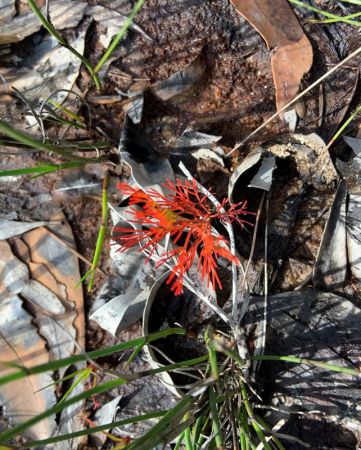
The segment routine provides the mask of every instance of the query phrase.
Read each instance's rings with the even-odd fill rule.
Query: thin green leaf
[[[83,354],[76,355],[36,366],[29,368],[23,367],[18,371],[0,378],[0,386],[25,377],[29,375],[37,374],[49,371],[54,371],[71,365],[80,362],[107,356],[135,347],[141,344],[145,345],[146,343],[155,341],[174,334],[184,335],[187,332],[182,328],[170,328],[153,333],[150,335],[106,348],[97,350]],[[2,364],[6,365],[6,363],[0,361],[0,365]]]
[[[125,419],[86,429],[75,432],[54,437],[42,440],[28,442],[24,444],[25,447],[30,448],[37,447],[41,447],[45,445],[63,441],[68,441],[77,437],[89,435],[100,432],[105,431],[126,425],[140,422],[155,418],[161,417],[167,413],[167,409],[162,411],[152,412],[146,414]]]
[[[93,72],[97,73],[105,63],[114,51],[123,37],[126,32],[131,25],[135,17],[142,7],[144,3],[144,0],[138,0],[133,9],[130,15],[126,20],[113,40],[108,48],[95,67]]]
[[[360,378],[360,372],[358,369],[354,369],[321,362],[322,361],[318,361],[292,356],[262,355],[256,356],[251,357],[252,360],[267,361],[282,361],[297,364],[305,364],[305,365],[318,367],[323,369],[335,372],[347,374],[356,376]]]
[[[184,438],[185,432],[182,432],[179,436],[177,440],[176,445],[174,448],[174,450],[179,450],[181,445],[182,445]]]
[[[223,449],[224,443],[223,435],[221,429],[221,425],[218,413],[217,405],[216,400],[216,396],[214,390],[215,389],[211,386],[208,390],[209,396],[209,401],[211,413],[212,425],[212,430],[215,436],[214,438],[215,440],[216,448],[219,449]]]
[[[350,19],[347,19],[344,17],[333,14],[329,12],[313,6],[306,4],[299,0],[287,0],[291,3],[309,10],[317,13],[331,19],[336,19],[337,22],[342,22],[359,27],[361,26],[361,22]]]
[[[32,426],[48,417],[59,413],[64,409],[73,404],[89,398],[93,396],[113,389],[141,377],[149,376],[183,367],[196,365],[204,361],[209,358],[205,356],[181,362],[141,372],[128,375],[129,374],[123,374],[124,378],[120,377],[114,380],[109,381],[88,390],[63,402],[60,402],[53,407],[42,413],[9,430],[0,433],[0,442],[2,443],[7,441],[22,433]],[[186,412],[184,411],[182,415]]]
[[[68,390],[64,393],[63,397],[59,400],[58,404],[59,404],[66,401],[66,400],[74,390],[81,382],[89,377],[92,372],[92,368],[87,368],[83,370],[83,373],[78,374],[77,377],[72,384]]]
[[[76,156],[70,153],[66,149],[58,147],[54,145],[37,140],[32,137],[31,136],[13,128],[7,123],[3,121],[0,121],[0,132],[22,144],[35,149],[39,151],[44,151],[50,153],[54,153],[60,155],[66,159],[76,162],[84,162],[89,163],[96,162],[100,162],[100,158],[84,158]]]
[[[66,48],[77,57],[81,60],[88,70],[94,81],[97,89],[101,89],[101,83],[92,66],[88,60],[67,43],[67,41],[61,36],[50,22],[44,16],[34,0],[28,0],[28,3],[34,13],[38,18],[44,27],[60,44]]]
[[[23,175],[32,174],[39,174],[43,175],[54,172],[69,168],[76,168],[81,167],[85,163],[72,162],[67,163],[57,164],[48,164],[40,165],[37,167],[31,167],[20,169],[6,170],[0,172],[0,177],[11,176]]]
[[[148,449],[154,448],[154,442],[161,441],[161,433],[168,429],[171,424],[179,422],[186,412],[191,408],[194,401],[193,397],[189,395],[185,395],[175,406],[175,407],[168,411],[156,425],[152,427],[149,431],[126,447],[126,450],[139,450]]]

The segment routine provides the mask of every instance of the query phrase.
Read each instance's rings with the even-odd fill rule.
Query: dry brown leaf
[[[75,326],[77,343],[84,349],[85,322],[84,315],[82,286],[76,287],[80,280],[79,266],[77,257],[72,253],[65,246],[60,243],[44,228],[38,228],[23,235],[22,242],[18,244],[21,248],[21,256],[28,266],[31,277],[43,284],[56,295],[61,299],[67,310],[72,309],[76,312],[76,317],[73,322],[73,314],[68,316],[69,325]],[[73,234],[62,213],[59,213],[54,216],[54,220],[63,223],[49,227],[50,230],[62,239],[69,245],[75,248]]]
[[[0,302],[0,353],[1,357],[0,372],[1,377],[13,372],[15,370],[6,366],[2,362],[15,364],[28,367],[49,362],[48,352],[46,348],[45,341],[41,338],[32,322],[33,318],[23,307],[23,302],[17,295],[13,295]],[[50,373],[34,375],[12,382],[11,387],[4,385],[0,387],[0,401],[4,408],[4,416],[11,418],[11,423],[17,425],[43,412],[55,404],[56,400],[53,386],[45,387],[54,382]],[[31,437],[35,439],[43,439],[52,435],[57,427],[54,417],[49,417],[30,428],[27,433]],[[2,254],[10,254],[11,250],[9,244],[5,241],[0,241],[0,250]]]
[[[313,54],[312,47],[291,8],[286,0],[231,0],[238,13],[244,17],[261,35],[265,41],[268,48],[274,50],[271,59],[272,72],[276,93],[276,106],[278,111],[288,103],[297,95],[302,77],[310,70],[313,60]]]

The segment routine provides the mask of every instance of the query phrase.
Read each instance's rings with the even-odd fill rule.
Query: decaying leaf
[[[129,100],[125,103],[123,105],[123,109],[132,121],[135,124],[139,124],[141,121],[143,112],[144,100],[144,96],[143,92],[136,92],[131,94]]]
[[[84,406],[84,401],[79,401],[62,410],[59,419],[59,424],[58,435],[63,435],[84,429],[84,421],[83,416]],[[66,441],[66,450],[78,450],[82,442],[83,444],[86,436],[80,436],[78,437],[74,437],[65,441],[61,441],[54,444],[53,450],[64,450],[64,444]],[[83,393],[85,389],[84,383],[83,382],[75,384],[76,385],[69,394],[69,398],[72,398]],[[85,363],[78,363],[70,369],[74,370],[80,370],[85,368]]]
[[[267,45],[268,49],[272,50],[271,63],[274,82],[276,93],[276,102],[277,110],[279,110],[296,96],[299,89],[299,85],[302,78],[311,68],[313,60],[313,53],[311,44],[305,35],[297,19],[289,5],[287,0],[231,0],[238,13],[251,23],[254,28],[261,34]]]
[[[360,363],[360,339],[359,326],[361,315],[361,310],[346,299],[331,293],[318,292],[313,290],[303,290],[283,293],[271,296],[269,302],[267,324],[269,328],[266,353],[270,355],[291,355],[345,367],[357,368]],[[267,377],[268,394],[272,395],[272,403],[278,407],[278,421],[280,410],[285,410],[281,417],[290,420],[289,412],[302,410],[308,412],[317,410],[331,422],[348,426],[349,421],[353,421],[356,425],[359,434],[361,424],[358,405],[361,398],[360,377],[339,373],[318,367],[311,367],[306,364],[292,364],[263,362]],[[254,324],[257,319],[263,317],[263,297],[254,299],[255,316],[250,316],[250,323]]]
[[[350,193],[347,211],[346,227],[347,229],[347,253],[352,275],[361,283],[361,194],[357,193]]]
[[[32,11],[31,12],[13,17],[7,13],[4,22],[0,24],[0,45],[18,42],[38,31],[42,27],[41,23],[37,17]],[[59,30],[66,28],[71,28],[77,26],[83,16],[86,7],[86,3],[77,1],[67,0],[58,0],[49,3],[49,8],[51,20],[55,28]],[[43,14],[45,14],[45,6],[42,10]],[[2,12],[0,8],[0,14]]]
[[[138,186],[144,189],[153,187],[159,189],[160,184],[167,179],[174,181],[174,175],[173,170],[168,159],[164,158],[157,154],[147,141],[144,130],[134,125],[128,117],[125,122],[120,140],[119,147],[123,161],[131,168],[131,173],[132,177]]]
[[[261,189],[266,191],[270,191],[272,183],[273,172],[276,166],[276,161],[274,155],[269,155],[262,159],[261,165],[257,172],[250,182],[249,187]]]
[[[74,83],[77,77],[81,63],[80,59],[75,56],[64,47],[59,44],[55,38],[50,35],[46,35],[43,39],[34,41],[29,47],[25,57],[21,62],[22,70],[13,70],[1,69],[1,72],[8,85],[17,89],[29,102],[46,100],[50,96],[58,103],[62,103],[68,95],[66,91],[55,92],[59,90],[71,90]],[[69,40],[69,44],[82,55],[84,48],[84,42],[86,30],[83,30],[75,37]]]
[[[315,287],[322,288],[338,288],[342,286],[346,278],[347,259],[346,242],[346,196],[347,194],[345,181],[341,181],[339,184],[321,242],[315,264],[313,276]]]
[[[8,21],[15,15],[16,11],[15,4],[15,0],[1,0],[0,3],[0,25],[2,25],[2,22],[6,22]]]
[[[114,421],[116,416],[119,403],[123,396],[119,395],[109,402],[105,404],[98,410],[96,412],[93,419],[94,424],[97,426],[108,424]],[[96,445],[100,448],[104,444],[107,439],[106,433],[99,432],[92,435],[92,439],[94,440]]]
[[[6,218],[0,218],[0,240],[4,240],[13,237],[17,236],[38,227],[45,226],[52,223],[43,221],[35,222],[24,222],[9,220]]]
[[[12,363],[26,367],[30,367],[49,362],[48,352],[46,348],[45,341],[41,338],[32,322],[33,318],[23,307],[23,302],[16,294],[0,302],[0,352],[1,356],[0,371],[1,377],[13,372],[14,368],[9,368],[3,363]],[[18,425],[52,407],[56,402],[53,386],[48,386],[54,382],[50,373],[45,373],[37,375],[32,375],[11,383],[11,388],[7,385],[0,386],[0,401],[3,408],[4,416],[10,420],[12,424]],[[57,427],[54,415],[29,428],[26,433],[31,439],[44,439],[52,436]],[[0,247],[3,248],[9,245],[1,240]]]
[[[61,300],[67,312],[72,311],[76,314],[76,318],[71,314],[67,314],[64,319],[68,324],[66,328],[70,330],[74,327],[76,332],[76,339],[79,345],[84,349],[84,310],[82,288],[75,288],[80,279],[78,260],[76,256],[64,245],[57,240],[44,228],[39,228],[26,233],[22,238],[23,243],[21,256],[24,262],[28,265],[30,272],[32,278],[43,284]],[[57,225],[49,227],[50,230],[70,245],[74,247],[74,240],[70,226],[65,221],[64,215],[60,212],[58,216],[54,215],[54,219],[61,223]],[[70,335],[66,341],[72,341],[73,331],[68,331]],[[73,341],[72,348],[77,351]],[[27,252],[23,249],[26,248]]]
[[[356,155],[360,155],[361,151],[361,139],[349,136],[343,136],[344,141],[346,142],[348,146],[352,148],[352,149]]]
[[[205,73],[206,66],[204,59],[200,54],[190,65],[175,73],[165,80],[157,83],[150,88],[150,90],[155,96],[164,101],[174,100],[177,99],[181,100],[181,94],[185,94],[197,84],[201,81]]]

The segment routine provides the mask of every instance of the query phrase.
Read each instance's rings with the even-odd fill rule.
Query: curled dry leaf
[[[347,237],[347,253],[352,275],[361,283],[361,193],[350,193],[349,198],[346,223]]]
[[[4,240],[13,237],[17,236],[38,227],[45,226],[49,224],[51,225],[51,222],[40,221],[38,222],[25,222],[9,220],[6,218],[0,218],[0,240]]]
[[[153,85],[150,90],[155,96],[164,101],[174,99],[182,100],[182,94],[186,95],[193,87],[201,81],[205,73],[206,67],[204,56],[199,55],[192,63],[183,69],[171,75],[168,79],[159,82]]]
[[[360,363],[360,355],[359,351],[360,339],[359,327],[361,315],[361,310],[350,301],[338,295],[311,290],[286,292],[270,296],[268,306],[268,328],[270,332],[266,351],[267,355],[289,355],[350,368],[358,368]],[[294,364],[263,362],[267,377],[268,394],[273,397],[272,404],[280,406],[277,415],[279,420],[282,409],[282,417],[291,421],[290,411],[318,411],[330,422],[338,424],[342,423],[347,429],[352,421],[359,436],[361,431],[361,422],[358,407],[361,398],[360,377],[344,373],[337,373],[324,368],[310,366],[306,364]],[[263,317],[263,297],[253,298],[256,317],[250,314],[249,323],[253,326],[256,321]],[[303,436],[308,442],[308,432]],[[356,443],[350,448],[358,448]],[[314,448],[312,441],[310,447]]]
[[[23,302],[18,296],[13,294],[4,299],[0,303],[0,352],[1,356],[0,375],[2,377],[13,372],[14,368],[10,368],[3,363],[13,363],[21,366],[30,367],[49,362],[49,357],[45,342],[38,333],[33,323],[33,318],[23,307]],[[47,387],[53,380],[50,373],[34,375],[12,382],[11,389],[6,385],[0,386],[0,401],[4,408],[4,416],[9,418],[13,424],[17,425],[44,411],[54,405],[56,401],[53,386]],[[34,439],[44,439],[52,435],[56,427],[55,417],[50,417],[28,429],[27,434]],[[11,267],[11,257],[12,253],[9,244],[5,241],[0,241],[0,248],[2,257],[7,257]],[[14,290],[8,277],[6,275],[1,281],[2,286]],[[1,270],[1,276],[5,272]]]
[[[313,60],[313,55],[312,46],[303,31],[287,0],[231,0],[238,13],[242,15],[261,35],[265,41],[268,48],[272,50],[271,63],[274,82],[276,93],[276,102],[277,110],[279,110],[296,96],[299,89],[299,85],[302,78],[311,68]]]
[[[330,213],[322,238],[314,268],[313,279],[315,287],[320,288],[339,288],[343,286],[346,278],[347,259],[346,240],[346,199],[347,193],[345,180],[342,180],[339,184]]]

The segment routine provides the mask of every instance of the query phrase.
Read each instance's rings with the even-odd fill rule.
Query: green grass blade
[[[28,4],[32,10],[44,27],[58,42],[81,60],[88,70],[94,81],[97,89],[101,89],[101,83],[92,66],[88,60],[82,55],[77,52],[74,48],[70,46],[67,42],[57,31],[54,27],[45,17],[42,13],[40,9],[37,5],[34,0],[28,0]]]
[[[361,0],[340,0],[344,3],[348,3],[351,4],[360,5],[361,7]]]
[[[97,73],[105,63],[114,51],[123,37],[126,32],[131,25],[135,17],[144,4],[144,0],[138,0],[133,9],[130,15],[124,23],[106,51],[94,68],[94,72]]]
[[[305,365],[318,367],[323,369],[335,372],[347,374],[352,375],[359,377],[361,375],[359,370],[341,366],[325,363],[318,361],[292,356],[287,356],[265,355],[261,355],[259,356],[255,356],[251,358],[252,360],[265,361],[282,361],[297,364],[305,364]]]
[[[142,377],[154,375],[162,372],[169,371],[182,367],[186,367],[196,365],[207,360],[209,356],[205,355],[205,356],[196,358],[178,363],[173,364],[129,375],[124,373],[124,378],[121,377],[104,383],[66,400],[58,403],[53,407],[42,413],[9,430],[0,433],[0,443],[11,439],[27,430],[30,427],[52,415],[60,413],[64,409],[73,404],[89,398],[98,394],[109,391],[121,385]]]
[[[78,162],[84,162],[88,163],[95,162],[100,162],[100,158],[83,158],[75,156],[67,151],[67,150],[48,143],[44,143],[41,141],[35,139],[29,135],[13,128],[7,123],[3,121],[0,121],[0,132],[18,142],[27,146],[35,149],[39,151],[44,151],[48,153],[54,153],[63,157],[71,161]]]
[[[356,111],[352,112],[350,116],[344,123],[331,139],[327,146],[328,147],[330,147],[341,135],[345,130],[347,127],[361,111],[361,104],[354,110]]]
[[[105,233],[107,225],[108,211],[107,191],[108,183],[108,175],[105,175],[103,180],[102,191],[102,208],[101,225],[99,231],[95,250],[93,258],[91,267],[90,268],[81,280],[82,281],[90,275],[88,287],[89,292],[93,288],[95,277],[95,271],[99,263],[101,254],[103,248]]]
[[[218,368],[217,357],[215,347],[213,343],[212,336],[212,331],[210,327],[207,327],[204,338],[208,350],[209,358],[210,365],[212,373],[213,376],[216,381],[219,379],[219,372]]]
[[[39,165],[38,167],[33,167],[20,169],[6,170],[0,172],[0,177],[11,176],[23,175],[32,174],[39,174],[43,175],[54,172],[69,168],[76,168],[80,167],[85,163],[71,162],[70,163],[54,164]]]
[[[143,343],[143,345],[174,334],[185,335],[186,330],[182,328],[170,328],[153,333],[150,335],[102,349],[97,350],[83,354],[74,355],[70,357],[35,366],[31,368],[24,367],[13,373],[0,378],[0,386],[16,380],[23,378],[27,376],[41,373],[49,371],[54,371],[69,366],[78,362],[87,361],[114,354],[137,346]],[[0,365],[5,364],[0,361]]]
[[[179,450],[184,440],[184,434],[186,433],[182,432],[179,436],[177,440],[176,445],[175,444],[174,450]]]
[[[209,401],[211,414],[212,424],[212,430],[215,436],[214,438],[217,450],[220,450],[224,448],[224,441],[217,407],[216,398],[216,396],[213,388],[212,386],[208,389],[209,397]]]
[[[135,416],[130,418],[117,421],[95,427],[89,428],[75,432],[54,437],[42,440],[28,442],[23,445],[27,448],[42,447],[42,446],[58,442],[64,441],[68,441],[77,437],[85,436],[93,434],[99,432],[106,431],[111,429],[129,424],[141,422],[147,420],[164,416],[167,412],[167,409],[162,411],[152,412],[139,416]]]
[[[83,370],[83,373],[78,374],[76,379],[73,382],[69,389],[64,393],[63,397],[59,400],[58,404],[59,404],[66,401],[66,400],[74,390],[82,381],[87,379],[90,375],[92,373],[92,369],[91,368],[87,368]]]
[[[126,450],[141,450],[145,449],[149,450],[155,447],[159,443],[158,440],[161,440],[161,433],[168,429],[172,423],[178,423],[187,411],[191,408],[194,401],[193,397],[189,395],[185,395],[177,404],[177,405],[166,413],[159,422],[146,433],[142,436],[126,447]]]
[[[260,416],[256,415],[257,422],[268,432],[271,434],[271,437],[271,438],[278,450],[286,450],[286,449],[276,436],[273,436],[271,433],[271,430],[267,424]]]
[[[196,450],[198,447],[198,443],[200,435],[202,428],[203,416],[201,416],[197,418],[195,424],[193,428],[193,446]]]
[[[310,20],[310,22],[315,23],[319,23],[323,24],[334,23],[340,22],[340,18],[337,16],[338,17],[334,19],[328,18],[330,19],[314,19]],[[342,21],[345,21],[345,19],[350,20],[348,19],[353,19],[361,16],[361,12],[356,12],[358,13],[355,13],[345,16],[342,17]]]
[[[361,26],[361,22],[359,21],[348,19],[344,18],[346,17],[338,16],[329,12],[313,6],[306,4],[299,0],[287,0],[291,3],[317,13],[331,19],[336,19],[337,22],[342,22],[359,27]]]

